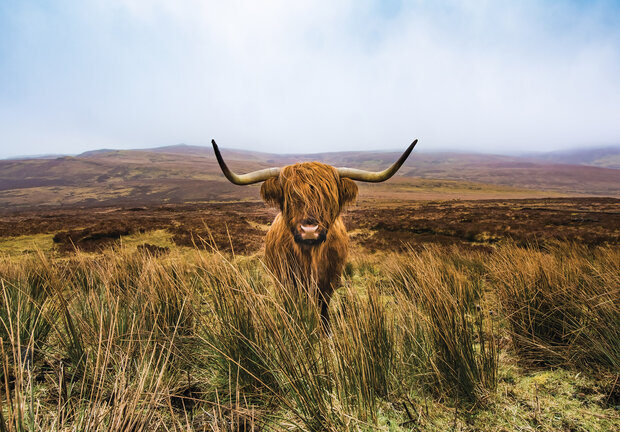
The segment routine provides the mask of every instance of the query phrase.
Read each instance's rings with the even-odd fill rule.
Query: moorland
[[[620,174],[613,157],[598,154],[577,166],[573,155],[560,161],[476,155],[417,155],[402,168],[404,173],[381,185],[360,185],[360,200],[344,214],[352,245],[341,288],[330,305],[331,329],[327,335],[320,326],[311,286],[296,290],[275,283],[262,263],[263,237],[277,211],[258,201],[258,187],[237,187],[224,181],[208,150],[180,146],[146,151],[100,151],[74,157],[0,161],[0,430],[194,430],[199,431],[300,430],[608,431],[620,427]],[[311,155],[332,164],[372,169],[389,163],[395,155],[388,152]],[[229,151],[229,164],[239,171],[289,163],[304,157]]]

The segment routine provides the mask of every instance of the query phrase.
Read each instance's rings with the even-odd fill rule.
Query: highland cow
[[[318,299],[323,323],[327,326],[329,302],[334,290],[338,288],[348,251],[348,235],[340,215],[345,206],[357,198],[358,189],[353,180],[369,182],[382,182],[394,175],[405,161],[416,144],[416,139],[395,163],[384,171],[372,172],[349,168],[337,168],[318,162],[299,163],[279,168],[269,168],[242,175],[235,174],[228,169],[214,140],[212,144],[219,164],[227,179],[238,186],[262,182],[261,195],[266,202],[280,209],[266,236],[265,258],[267,267],[282,284],[301,284],[318,287]]]

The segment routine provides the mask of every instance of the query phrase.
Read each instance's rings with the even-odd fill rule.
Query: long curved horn
[[[228,180],[234,184],[239,185],[247,185],[267,180],[269,178],[278,176],[280,172],[281,168],[270,168],[254,171],[246,174],[238,175],[231,171],[227,166],[222,157],[216,142],[212,139],[212,143],[215,154],[222,171]]]
[[[337,168],[340,177],[344,177],[359,181],[370,182],[382,182],[392,177],[403,164],[419,140],[415,139],[412,143],[396,162],[388,168],[382,171],[376,172],[344,167]]]

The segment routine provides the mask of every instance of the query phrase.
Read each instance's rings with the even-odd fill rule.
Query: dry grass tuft
[[[620,370],[620,271],[620,249],[611,247],[604,247],[593,250],[573,243],[560,243],[541,249],[531,246],[523,249],[512,245],[501,248],[489,263],[489,272],[511,330],[514,346],[523,360],[542,365],[576,365],[586,368],[598,365]]]

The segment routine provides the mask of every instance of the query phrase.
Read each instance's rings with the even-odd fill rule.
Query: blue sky
[[[620,1],[501,0],[425,1],[316,1],[84,0],[29,1],[0,0],[0,158],[31,154],[74,153],[100,148],[142,148],[183,143],[206,146],[214,137],[221,146],[283,153],[404,148],[413,138],[420,138],[420,149],[429,151],[450,149],[505,153],[620,144]]]

